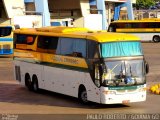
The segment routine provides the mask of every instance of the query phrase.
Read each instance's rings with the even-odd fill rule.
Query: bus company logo
[[[63,62],[63,61],[62,57],[55,56],[53,59],[55,61],[59,62]]]
[[[52,59],[55,61],[64,63],[73,64],[78,64],[78,60],[76,59],[68,58],[64,58],[57,56],[56,56]]]
[[[78,64],[78,60],[69,58],[64,58],[64,62],[74,64]]]

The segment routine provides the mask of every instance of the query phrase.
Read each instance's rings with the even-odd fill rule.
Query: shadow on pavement
[[[33,105],[39,105],[56,106],[63,107],[80,108],[84,108],[89,109],[87,108],[93,109],[110,108],[120,108],[129,107],[129,106],[121,104],[107,105],[92,103],[88,103],[90,104],[85,105],[79,102],[80,101],[76,98],[75,98],[68,96],[56,93],[43,90],[40,90],[40,93],[36,93],[29,91],[24,87],[18,84],[2,83],[0,83],[0,102],[18,103],[22,104]]]

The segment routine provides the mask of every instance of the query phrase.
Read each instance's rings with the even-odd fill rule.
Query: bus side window
[[[149,24],[147,23],[140,23],[140,28],[148,28],[149,26]]]
[[[116,23],[115,29],[116,28],[126,28],[125,25],[125,23]]]
[[[27,46],[26,35],[19,34],[15,34],[16,37],[13,38],[15,38],[14,42],[15,40],[15,48],[20,49],[27,49]]]
[[[58,37],[54,37],[44,36],[39,36],[38,38],[37,47],[37,51],[41,52],[52,53],[54,54],[57,48],[58,41]]]
[[[26,36],[25,35],[17,34],[17,36],[16,43],[19,44],[26,44],[26,38],[25,40]]]
[[[160,28],[160,22],[155,23],[156,25],[155,24],[156,28]]]
[[[132,28],[139,28],[139,27],[137,23],[132,23]]]
[[[86,57],[86,41],[85,39],[77,38],[60,38],[59,42],[58,40],[58,45],[56,53],[57,54],[69,56],[78,57]]]
[[[26,46],[28,45],[33,45],[36,37],[37,36],[31,35],[17,34],[15,34],[16,38],[15,36],[15,48],[22,49],[30,49],[30,48]]]
[[[126,23],[125,26],[125,28],[132,28],[132,23]]]
[[[158,26],[158,24],[157,23],[151,22],[152,23],[148,23],[149,28],[154,28],[152,29],[156,28],[160,28],[156,26]]]

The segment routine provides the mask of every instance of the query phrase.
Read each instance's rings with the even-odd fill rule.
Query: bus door
[[[95,102],[100,103],[100,84],[101,84],[100,80],[101,76],[100,78],[99,64],[97,63],[96,63],[93,65],[94,67],[93,75],[95,77],[93,78],[92,79],[95,79],[93,80],[92,81],[90,76],[91,75],[87,74],[85,76],[85,84],[87,85],[86,89],[87,87],[87,94],[88,100],[94,101]]]

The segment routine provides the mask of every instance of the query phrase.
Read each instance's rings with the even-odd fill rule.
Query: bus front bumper
[[[13,54],[13,49],[0,49],[0,55],[4,55]]]
[[[138,102],[145,101],[146,99],[146,87],[145,86],[132,90],[110,90],[103,88],[101,88],[101,101],[99,101],[103,104],[125,104],[134,102]]]

